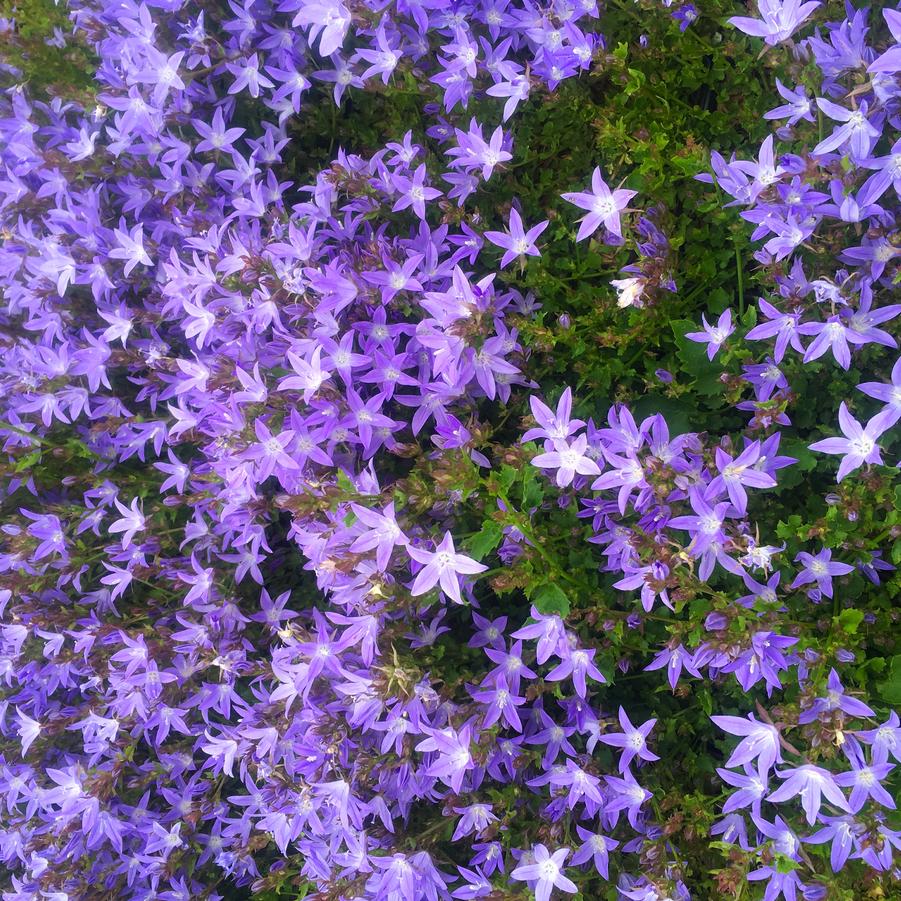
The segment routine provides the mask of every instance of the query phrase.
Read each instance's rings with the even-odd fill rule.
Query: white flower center
[[[702,533],[710,535],[719,531],[722,521],[713,514],[709,514],[700,518],[700,529]]]
[[[875,442],[866,435],[862,435],[853,439],[849,443],[853,451],[857,454],[864,457],[868,456],[875,449]]]
[[[549,858],[539,864],[539,880],[554,883],[560,872],[559,866],[555,863],[553,859]]]

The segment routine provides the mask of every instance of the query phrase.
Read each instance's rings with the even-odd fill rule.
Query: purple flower
[[[690,25],[698,18],[698,9],[691,3],[686,3],[671,14],[672,18],[679,22],[680,32],[685,32]]]
[[[538,439],[563,440],[576,432],[586,424],[580,419],[571,420],[572,406],[572,395],[571,390],[568,386],[563,392],[557,404],[556,412],[553,411],[538,398],[534,396],[530,396],[530,406],[533,415],[538,424],[538,428],[532,428],[526,431],[522,437],[522,441],[530,441]]]
[[[703,677],[695,666],[693,655],[689,654],[681,643],[673,647],[668,647],[657,653],[653,661],[645,667],[645,671],[657,670],[665,667],[667,671],[667,679],[673,692],[674,692],[683,668],[698,679]]]
[[[848,411],[846,404],[842,402],[839,409],[839,423],[845,438],[832,437],[810,444],[809,448],[822,453],[844,455],[837,473],[837,481],[841,482],[847,475],[865,463],[872,464],[881,464],[882,460],[877,440],[890,426],[890,416],[880,413],[870,419],[864,428]]]
[[[798,794],[801,798],[801,803],[807,818],[807,822],[811,825],[816,821],[823,798],[845,812],[849,810],[848,803],[838,787],[831,773],[821,767],[807,764],[784,771],[776,770],[779,777],[785,781],[765,799],[773,803],[789,800]]]
[[[456,128],[457,147],[452,148],[446,152],[455,158],[451,165],[467,169],[481,169],[482,178],[487,181],[492,176],[494,168],[511,159],[513,154],[503,148],[507,140],[501,127],[496,128],[488,142],[483,139],[480,125],[473,119],[468,133]]]
[[[770,475],[757,468],[761,459],[760,442],[754,441],[747,446],[735,460],[723,448],[717,447],[715,453],[716,466],[720,473],[711,481],[708,489],[711,493],[720,492],[725,489],[730,500],[740,515],[744,515],[747,508],[747,494],[744,487],[764,488],[776,486],[776,480]]]
[[[853,571],[854,567],[847,564],[831,561],[831,550],[824,548],[815,556],[805,552],[801,552],[796,556],[795,562],[802,562],[802,569],[789,587],[794,588],[815,582],[818,589],[827,597],[832,598],[832,577],[847,574]]]
[[[750,341],[759,341],[764,338],[776,337],[776,347],[773,357],[776,363],[781,363],[789,344],[799,353],[804,353],[804,348],[801,342],[798,326],[801,316],[797,313],[782,313],[767,301],[762,298],[758,301],[758,308],[768,321],[755,326],[747,333],[746,338]]]
[[[238,743],[234,740],[225,736],[213,737],[208,730],[203,733],[208,742],[199,748],[205,753],[210,756],[214,774],[223,773],[228,776],[233,775],[233,765],[238,749]]]
[[[473,833],[478,835],[485,831],[493,822],[497,822],[498,818],[492,811],[492,805],[479,803],[464,807],[453,807],[454,812],[461,815],[451,840],[456,841],[463,837]]]
[[[894,74],[901,71],[901,13],[893,9],[887,8],[882,10],[883,15],[894,39],[895,43],[873,61],[868,67],[868,73],[875,74],[881,73]]]
[[[506,98],[502,116],[502,121],[506,122],[514,112],[519,103],[524,101],[528,98],[530,91],[529,79],[522,75],[516,74],[508,81],[499,81],[487,89],[486,93],[490,96]]]
[[[393,205],[392,210],[396,212],[411,206],[418,217],[424,220],[426,215],[425,208],[426,202],[442,196],[442,192],[426,185],[426,168],[424,164],[420,164],[415,171],[412,178],[397,174],[392,175],[391,180],[394,187],[400,192],[401,196]]]
[[[856,733],[859,739],[868,743],[872,746],[872,756],[874,763],[882,763],[887,761],[890,755],[896,760],[901,762],[901,720],[896,712],[892,710],[887,721],[875,729]]]
[[[505,250],[501,260],[501,268],[505,268],[513,260],[524,255],[541,256],[534,243],[536,239],[546,228],[549,222],[545,220],[527,231],[524,230],[522,220],[516,208],[510,208],[509,232],[486,231],[484,236],[493,244]]]
[[[889,792],[879,783],[886,778],[895,767],[889,763],[874,763],[868,766],[860,754],[852,754],[851,758],[852,770],[834,777],[836,784],[843,787],[851,787],[849,805],[851,812],[856,813],[860,811],[868,800],[872,799],[875,803],[892,810],[896,809],[896,804]]]
[[[782,688],[778,673],[789,668],[789,663],[783,651],[796,644],[798,639],[779,635],[767,630],[756,631],[751,637],[750,647],[739,655],[734,661],[723,667],[723,671],[734,673],[743,689],[747,691],[761,679],[765,681],[769,694],[773,689]]]
[[[143,246],[143,225],[139,223],[129,231],[123,219],[118,227],[113,232],[119,246],[108,251],[109,258],[125,260],[124,276],[128,277],[137,265],[151,266],[153,262]]]
[[[437,584],[455,603],[462,604],[458,575],[471,575],[486,571],[488,567],[467,556],[456,553],[451,532],[446,532],[444,537],[434,552],[426,551],[407,544],[407,552],[412,559],[424,566],[416,575],[410,592],[415,596],[424,594]]]
[[[811,152],[814,156],[826,154],[847,145],[854,157],[860,160],[867,158],[881,135],[881,129],[874,126],[867,117],[868,105],[866,101],[861,101],[859,108],[848,110],[828,100],[817,97],[817,103],[821,111],[833,120],[844,123],[835,129],[830,136],[816,145]]]
[[[763,37],[767,45],[773,46],[789,38],[821,3],[817,2],[808,2],[802,3],[798,0],[756,0],[761,20],[738,16],[729,18],[729,23],[748,35]]]
[[[692,489],[689,493],[689,499],[695,515],[690,516],[686,515],[672,518],[667,525],[672,528],[692,532],[691,552],[696,557],[708,549],[714,542],[721,544],[725,541],[724,522],[732,507],[729,502],[717,503],[712,506],[698,490]]]
[[[300,9],[295,15],[292,22],[293,27],[304,26],[309,28],[308,35],[311,44],[319,38],[318,53],[324,57],[329,56],[340,49],[351,24],[351,14],[340,0],[315,0],[300,5]]]
[[[376,49],[359,48],[354,57],[366,60],[370,65],[361,75],[364,80],[375,75],[381,75],[383,84],[387,85],[391,75],[395,69],[402,56],[402,51],[397,47],[393,45],[385,28],[383,19],[376,32],[375,37]]]
[[[532,465],[542,469],[556,469],[555,481],[558,486],[563,488],[571,484],[576,474],[583,475],[600,475],[601,471],[596,462],[586,455],[588,440],[585,435],[581,435],[569,442],[562,439],[554,439],[550,444],[554,449],[537,455],[531,460]]]
[[[122,518],[112,522],[107,530],[111,533],[122,533],[122,548],[128,548],[135,534],[145,529],[145,519],[139,507],[139,498],[133,498],[130,507],[124,507],[116,497],[114,502]]]
[[[535,622],[525,626],[513,633],[511,637],[515,639],[538,639],[536,650],[536,659],[538,664],[542,664],[553,654],[558,654],[565,640],[563,623],[560,617],[555,614],[543,615],[532,605],[530,615]]]
[[[827,682],[827,693],[825,697],[817,698],[810,707],[799,716],[799,723],[804,724],[812,722],[824,713],[840,710],[852,717],[874,717],[875,713],[871,708],[861,701],[846,694],[836,670],[832,667]],[[843,564],[829,564],[827,565],[844,567],[843,573],[849,572],[853,569]],[[828,592],[824,591],[831,598],[831,583]],[[806,564],[812,568],[810,563]]]
[[[20,512],[34,523],[27,528],[28,534],[35,538],[40,542],[33,552],[31,559],[37,561],[51,555],[58,555],[63,559],[67,559],[66,543],[64,535],[63,525],[57,516],[50,514],[43,515],[35,513],[24,508],[20,508]]]
[[[526,699],[511,692],[504,677],[500,675],[493,684],[472,692],[472,696],[487,708],[482,725],[485,729],[489,728],[502,718],[508,726],[518,732],[522,732],[522,723],[516,708],[524,704]]]
[[[788,102],[765,113],[763,118],[770,120],[788,118],[787,126],[792,126],[803,120],[811,122],[815,121],[812,111],[811,99],[807,96],[805,87],[801,85],[792,90],[787,87],[776,77],[776,86],[780,96]]]
[[[759,816],[761,809],[761,802],[768,789],[766,780],[746,765],[744,775],[735,773],[718,767],[717,773],[724,782],[738,789],[730,795],[723,807],[723,813],[728,814],[746,808],[750,808],[752,813]]]
[[[831,842],[830,863],[833,872],[837,873],[842,869],[857,844],[855,833],[857,829],[857,821],[851,816],[830,817],[824,816],[820,820],[828,824],[809,837],[804,839],[805,843],[816,844],[822,844],[826,842]]]
[[[559,681],[571,676],[574,686],[579,697],[585,698],[587,690],[586,677],[589,677],[598,682],[605,683],[606,679],[593,662],[595,648],[585,650],[576,648],[564,654],[561,663],[552,669],[544,678],[549,681]]]
[[[41,724],[22,712],[20,708],[16,707],[17,733],[20,737],[22,757],[26,754],[29,748],[41,732]]]
[[[635,779],[630,770],[626,770],[622,778],[606,775],[605,780],[610,788],[615,792],[614,797],[608,801],[605,807],[605,814],[616,814],[613,818],[613,826],[618,821],[618,811],[625,810],[630,824],[633,828],[638,829],[642,806],[652,797],[652,793],[642,787]]]
[[[742,766],[757,761],[757,766],[761,781],[766,782],[769,771],[777,763],[782,763],[782,758],[780,748],[779,733],[775,726],[757,721],[751,713],[746,719],[730,716],[711,716],[712,721],[720,728],[732,735],[743,736],[741,740],[726,763],[728,767]]]
[[[600,737],[601,742],[616,747],[623,748],[619,763],[619,773],[625,773],[631,762],[636,756],[647,761],[659,760],[658,756],[652,753],[647,747],[646,741],[657,720],[651,719],[637,727],[633,726],[626,713],[621,706],[619,712],[619,720],[623,733],[603,734]]]
[[[428,767],[428,775],[439,778],[456,793],[461,792],[463,780],[467,772],[473,768],[474,764],[470,749],[471,735],[470,726],[466,725],[458,733],[451,728],[437,729],[426,728],[425,733],[428,737],[416,745],[416,750],[422,752],[437,752],[437,757]]]
[[[563,193],[563,199],[588,212],[582,219],[577,238],[580,241],[592,235],[602,224],[617,238],[622,238],[621,229],[620,213],[626,209],[630,200],[638,192],[622,189],[610,190],[603,178],[599,167],[592,172],[592,193]]]
[[[901,418],[901,357],[893,365],[891,373],[891,383],[865,382],[857,385],[858,390],[875,399],[882,401],[887,405],[882,412],[880,423],[885,425],[886,429],[896,424]]]
[[[706,316],[702,314],[703,331],[686,333],[685,337],[693,341],[707,344],[707,354],[709,361],[713,359],[726,340],[735,330],[731,320],[731,310],[727,309],[719,316],[716,326],[710,326],[706,320]]]
[[[409,546],[409,540],[400,528],[395,518],[394,502],[390,502],[384,509],[382,513],[378,513],[356,504],[351,504],[351,508],[359,521],[367,529],[356,538],[349,549],[355,553],[376,549],[376,564],[381,571],[386,571],[394,546]]]
[[[473,610],[472,612],[473,622],[478,628],[468,642],[468,646],[472,648],[484,647],[488,645],[495,649],[503,649],[505,644],[503,635],[503,631],[506,627],[508,620],[506,616],[499,617],[494,620],[489,620]]]
[[[211,125],[199,119],[192,120],[192,124],[203,139],[195,146],[195,151],[199,153],[206,151],[214,152],[221,151],[228,152],[232,151],[234,142],[244,134],[246,129],[238,127],[228,128],[225,122],[222,109],[218,107],[213,115]]]
[[[591,860],[594,864],[596,871],[605,879],[609,879],[609,851],[619,846],[619,842],[599,832],[593,832],[577,824],[576,829],[578,835],[583,840],[583,844],[573,856],[571,863],[575,865],[583,864]]]
[[[543,844],[536,844],[533,849],[528,863],[522,863],[511,872],[511,879],[527,882],[534,891],[536,901],[548,901],[554,888],[558,888],[565,892],[574,893],[578,891],[577,886],[563,874],[563,864],[569,853],[569,848],[562,848],[551,854]]]

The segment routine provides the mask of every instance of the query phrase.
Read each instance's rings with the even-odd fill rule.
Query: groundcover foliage
[[[901,510],[897,462],[901,383],[897,347],[901,174],[901,12],[894,8],[766,0],[748,9],[732,3],[487,0],[252,0],[215,3],[6,0],[0,6],[0,286],[0,474],[0,856],[3,899],[540,899],[886,899],[900,897],[896,764],[901,758],[901,651],[897,648]]]

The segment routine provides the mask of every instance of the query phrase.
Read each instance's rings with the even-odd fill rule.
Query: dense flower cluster
[[[352,3],[306,0],[219,5],[73,2],[73,36],[96,51],[96,105],[32,96],[7,66],[12,85],[0,98],[0,284],[2,288],[0,624],[0,852],[8,901],[79,898],[219,898],[291,888],[336,901],[555,897],[612,881],[610,897],[647,901],[692,897],[676,839],[647,779],[661,763],[662,719],[608,700],[607,691],[631,666],[606,640],[658,620],[669,630],[645,665],[673,693],[688,676],[773,698],[797,686],[796,706],[711,712],[725,802],[712,830],[767,898],[825,897],[826,871],[813,865],[805,847],[830,843],[832,872],[858,860],[871,879],[891,880],[901,837],[885,814],[895,806],[887,786],[901,747],[899,719],[854,696],[840,670],[850,654],[837,640],[818,650],[785,613],[833,598],[850,574],[891,571],[881,558],[850,559],[816,541],[787,563],[775,536],[761,536],[748,509],[798,460],[780,449],[793,392],[780,366],[790,348],[805,362],[831,354],[844,370],[863,346],[897,348],[884,328],[901,310],[889,301],[898,266],[898,46],[883,35],[870,47],[862,11],[801,43],[794,55],[824,74],[818,108],[836,127],[812,149],[778,158],[769,138],[755,163],[714,157],[715,180],[768,242],[757,257],[776,281],[757,325],[729,309],[687,336],[716,361],[739,341],[776,340],[772,357],[743,366],[753,421],[743,437],[671,432],[666,418],[612,405],[605,424],[575,418],[570,388],[550,407],[529,365],[534,349],[521,337],[541,303],[514,275],[540,254],[552,219],[530,219],[517,201],[486,220],[479,193],[518,158],[512,116],[585,72],[606,46],[597,3]],[[620,308],[641,307],[677,290],[662,213],[611,179],[602,162],[581,184],[559,185],[573,241],[635,250],[612,284]],[[330,167],[298,180],[288,162],[290,126],[312,97],[338,104],[402,81],[423,85],[424,123],[365,156],[338,148]],[[558,510],[576,509],[617,602],[595,620],[572,615],[539,529],[545,486]],[[875,412],[861,420],[843,403],[838,415],[845,438],[825,437],[812,450],[842,456],[838,478],[881,460],[879,446],[901,418],[900,362],[891,382],[860,383]],[[734,23],[771,44],[785,41],[818,4],[760,6],[764,26]],[[805,143],[814,102],[780,82],[779,140]],[[547,577],[527,586],[502,581],[524,559],[547,563]],[[512,448],[499,438],[509,413],[532,409]],[[500,592],[521,589],[529,603],[498,610]],[[691,597],[703,599],[702,625],[680,617]],[[684,32],[698,15],[687,3],[671,12]],[[476,506],[486,524],[471,532],[464,513]],[[819,271],[834,255],[853,271]],[[885,22],[897,42],[899,15],[888,9]]]

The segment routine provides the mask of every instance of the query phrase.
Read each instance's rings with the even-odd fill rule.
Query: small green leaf
[[[561,616],[566,616],[570,609],[570,602],[568,597],[556,583],[548,582],[536,588],[530,599],[538,611],[544,615],[557,614]]]
[[[901,655],[896,655],[891,660],[889,672],[887,679],[877,684],[880,695],[885,701],[892,705],[897,705],[901,704]]]
[[[799,864],[791,858],[780,852],[776,852],[775,857],[775,868],[778,873],[787,874],[799,868]]]
[[[469,545],[470,552],[475,559],[480,561],[489,553],[497,547],[502,538],[503,532],[503,528],[501,524],[490,520],[483,523],[482,529],[471,538]]]
[[[864,616],[863,611],[852,608],[842,611],[838,618],[838,622],[841,629],[848,634],[855,634],[863,620]]]

